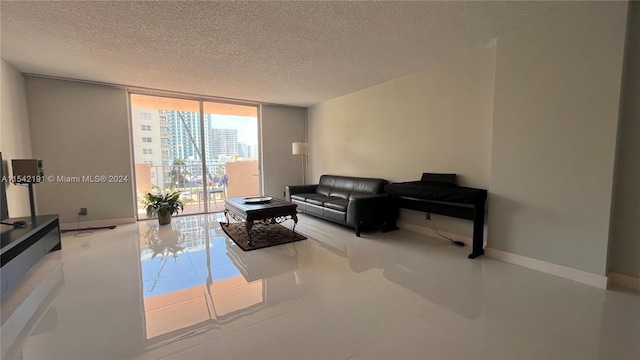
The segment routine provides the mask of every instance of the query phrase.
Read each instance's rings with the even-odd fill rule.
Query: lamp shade
[[[307,155],[311,153],[311,147],[310,143],[302,142],[295,142],[293,143],[292,144],[292,154],[297,155]]]

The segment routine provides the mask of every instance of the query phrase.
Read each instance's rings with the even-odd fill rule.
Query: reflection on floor
[[[321,358],[325,359],[412,358],[563,358],[640,358],[640,294],[619,290],[602,290],[488,258],[466,259],[467,249],[450,246],[448,242],[403,230],[388,233],[370,232],[357,239],[349,229],[302,215],[296,229],[310,239],[248,252],[241,251],[220,229],[221,214],[178,217],[171,225],[160,227],[152,220],[96,232],[86,237],[63,236],[62,265],[56,276],[63,276],[13,343],[2,343],[2,359],[108,359]]]
[[[224,233],[216,223],[214,227],[201,216],[177,218],[170,226],[160,226],[152,221],[141,223],[141,262],[145,319],[146,340],[155,340],[170,339],[187,331],[196,331],[203,328],[207,329],[234,317],[260,307],[264,304],[263,279],[248,281],[242,276],[238,265],[234,264],[227,255],[227,239]]]

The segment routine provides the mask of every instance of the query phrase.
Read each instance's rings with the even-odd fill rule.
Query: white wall
[[[460,185],[488,189],[490,182],[490,152],[492,119],[495,53],[495,45],[486,48],[470,51],[463,56],[447,63],[412,75],[394,80],[339,98],[316,105],[309,110],[309,131],[312,148],[310,181],[317,183],[321,174],[333,174],[383,178],[394,182],[419,180],[423,172],[437,172],[458,173]],[[435,220],[441,230],[456,233],[470,239],[472,232],[472,222],[453,218],[436,216]],[[408,210],[401,210],[401,221],[423,226],[424,214]]]
[[[476,51],[433,68],[316,105],[309,110],[309,137],[314,150],[311,159],[311,178],[316,180],[321,174],[332,173],[346,175],[381,177],[393,181],[417,180],[422,172],[452,172],[460,174],[461,185],[490,189],[487,245],[494,249],[598,275],[605,275],[613,192],[614,166],[627,11],[627,2],[585,2],[573,4],[566,12],[554,14],[542,22],[521,28],[497,39],[497,47]],[[470,221],[462,225],[447,217],[442,230],[467,237],[472,233]],[[622,166],[637,174],[637,144],[625,150],[634,154]],[[422,214],[404,211],[400,219],[413,224],[422,223]],[[625,260],[612,258],[612,264],[621,262],[637,267],[637,261],[627,255]],[[636,235],[617,251],[638,246]],[[637,228],[626,225],[621,233],[627,235]],[[631,196],[638,197],[636,188],[627,184]],[[635,115],[635,99],[627,111]],[[637,130],[631,130],[630,138],[637,139]]]
[[[33,158],[32,154],[28,112],[24,79],[17,69],[2,59],[0,72],[1,94],[0,150],[6,165],[4,175],[12,175],[11,159],[29,159]],[[6,189],[8,210],[11,217],[30,216],[30,209],[28,186],[8,184]],[[34,186],[36,194],[39,185]]]
[[[76,223],[80,207],[88,207],[88,216],[82,216],[81,221],[117,220],[135,222],[129,127],[126,94],[125,90],[76,82],[27,77],[26,84],[31,130],[31,138],[34,156],[43,161],[46,176],[124,176],[128,181],[119,183],[65,183],[56,181],[37,184],[39,212],[60,214],[61,223]]]
[[[626,53],[624,82],[617,155],[614,206],[611,222],[612,226],[609,265],[610,271],[640,279],[640,100],[640,2],[631,2],[630,8],[629,24]]]
[[[283,193],[287,185],[302,184],[302,160],[300,155],[292,155],[292,142],[306,140],[306,109],[301,108],[271,105],[262,105],[261,110],[261,131],[263,190],[264,194],[284,199]]]
[[[495,98],[492,142],[489,226],[489,246],[495,249],[605,276],[610,219],[615,151],[627,11],[627,2],[588,2],[572,7],[572,11],[558,14],[541,23],[528,26],[515,33],[498,39],[496,66]]]

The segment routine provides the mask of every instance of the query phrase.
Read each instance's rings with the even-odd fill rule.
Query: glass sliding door
[[[214,172],[214,185],[210,190],[215,192],[215,196],[235,197],[256,195],[260,195],[259,147],[258,142],[258,127],[257,106],[232,104],[217,102],[205,101],[203,105],[205,128],[209,131],[207,140],[207,167]]]
[[[204,173],[202,155],[202,139],[200,105],[198,101],[136,94],[131,94],[131,114],[136,184],[136,194],[138,201],[138,220],[147,218],[141,200],[144,194],[149,191],[164,191],[175,188],[181,192],[181,198],[185,204],[184,214],[202,213],[206,211],[204,202],[202,198]]]
[[[183,214],[190,214],[223,211],[225,197],[257,195],[260,191],[257,106],[252,106],[136,94],[130,94],[133,145],[135,170],[138,219],[147,219],[141,200],[147,191],[179,190],[185,206]]]

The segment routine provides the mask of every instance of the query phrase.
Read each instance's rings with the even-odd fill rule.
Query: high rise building
[[[215,128],[211,129],[210,138],[211,151],[212,155],[226,155],[230,156],[234,155],[238,155],[238,129],[219,129]]]
[[[258,156],[258,146],[256,145],[251,145],[243,143],[238,143],[238,154],[240,157],[249,158],[257,158]]]
[[[200,181],[206,177],[202,170],[202,139],[205,138],[205,158],[211,179],[221,165],[230,160],[232,156],[251,157],[257,157],[257,145],[240,144],[238,140],[239,130],[233,129],[213,128],[214,124],[219,120],[215,114],[207,114],[203,116],[205,126],[200,126],[200,114],[196,112],[131,107],[134,131],[134,142],[136,163],[151,165],[151,180],[155,183],[165,187],[170,185],[170,171],[176,171],[173,161],[182,160],[184,164],[184,170],[188,175],[189,181]]]
[[[156,109],[132,107],[132,122],[133,132],[134,158],[136,164],[145,164],[150,165],[150,175],[155,183],[162,184],[168,179],[168,172],[164,170],[163,165],[167,165],[170,163],[168,125],[166,111]]]
[[[187,162],[201,162],[201,152],[200,145],[202,137],[200,123],[200,115],[196,112],[174,111],[167,111],[167,116],[169,129],[170,156],[172,159],[181,159]],[[207,131],[207,125],[204,130]],[[205,123],[206,126],[206,118]]]

